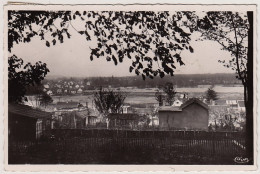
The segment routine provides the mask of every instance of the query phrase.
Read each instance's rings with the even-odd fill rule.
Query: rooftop
[[[199,100],[200,99],[195,98],[191,98],[180,106],[163,106],[159,108],[159,111],[172,111],[179,112],[181,111],[186,107],[193,103],[196,103],[208,110],[209,109],[208,105]]]
[[[176,106],[163,106],[159,108],[159,111],[182,111],[182,109],[180,107]]]
[[[58,110],[59,109],[64,109],[68,108],[69,109],[78,107],[79,102],[75,102],[71,101],[72,102],[57,102],[56,106]]]
[[[51,118],[52,114],[52,113],[39,110],[40,109],[35,109],[31,107],[26,105],[16,104],[9,104],[8,107],[8,112],[13,114],[22,115],[20,116],[25,116],[33,118]]]

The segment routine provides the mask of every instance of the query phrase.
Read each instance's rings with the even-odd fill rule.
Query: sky
[[[115,66],[113,61],[107,62],[105,58],[96,58],[92,61],[90,61],[90,48],[94,43],[90,41],[86,41],[85,37],[81,35],[74,30],[71,30],[72,37],[69,39],[65,38],[62,44],[58,43],[54,46],[46,47],[45,42],[40,40],[38,37],[32,39],[32,41],[28,43],[23,43],[15,44],[10,55],[14,54],[26,62],[34,63],[37,61],[41,61],[47,64],[50,71],[48,76],[83,77],[102,76],[125,76],[136,75],[129,72],[129,67],[131,64],[131,60],[127,59]],[[219,73],[235,73],[230,69],[226,68],[217,61],[220,60],[230,60],[230,53],[226,51],[221,50],[221,46],[217,42],[211,41],[194,41],[198,38],[198,34],[194,33],[191,37],[190,45],[194,48],[194,53],[190,53],[189,51],[184,51],[180,54],[186,66],[178,66],[174,74],[196,74]]]

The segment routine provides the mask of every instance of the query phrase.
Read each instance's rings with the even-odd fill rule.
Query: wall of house
[[[29,117],[22,116],[15,114],[9,113],[8,116],[8,137],[10,141],[26,141],[35,140],[36,138],[36,123],[37,119]]]
[[[109,119],[108,129],[109,128],[124,128],[128,129],[132,128],[130,129],[137,127],[138,121],[136,120],[119,119],[118,119]]]
[[[208,123],[209,117],[208,110],[196,103],[194,103],[186,107],[181,111],[159,111],[159,127],[162,128],[182,129],[195,130],[207,130],[208,128]]]

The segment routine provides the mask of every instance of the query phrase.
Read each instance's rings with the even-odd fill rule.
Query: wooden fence
[[[9,153],[14,156],[22,156],[27,163],[35,163],[33,157],[28,161],[27,155],[28,156],[38,155],[41,163],[75,163],[80,164],[87,163],[122,164],[126,163],[149,164],[201,164],[221,164],[232,163],[235,156],[243,156],[245,152],[245,142],[243,133],[235,132],[214,132],[192,131],[137,131],[115,130],[71,130],[67,129],[65,130],[54,130],[53,133],[55,139],[51,141],[37,142],[23,142],[9,143]],[[44,159],[40,154],[44,155],[47,153],[51,153],[52,157]],[[9,162],[18,163],[18,161],[10,159],[12,160]],[[12,157],[15,159],[18,157]]]

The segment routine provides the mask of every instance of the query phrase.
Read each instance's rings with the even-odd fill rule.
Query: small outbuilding
[[[162,129],[167,129],[186,130],[207,130],[208,128],[209,114],[209,110],[208,105],[204,103],[198,99],[194,98],[192,98],[187,101],[180,106],[164,106],[159,108],[159,127]]]
[[[31,141],[39,139],[45,134],[47,134],[51,129],[51,125],[52,113],[46,112],[39,110],[33,108],[29,106],[18,104],[9,104],[8,107],[8,136],[9,140],[14,141]]]

